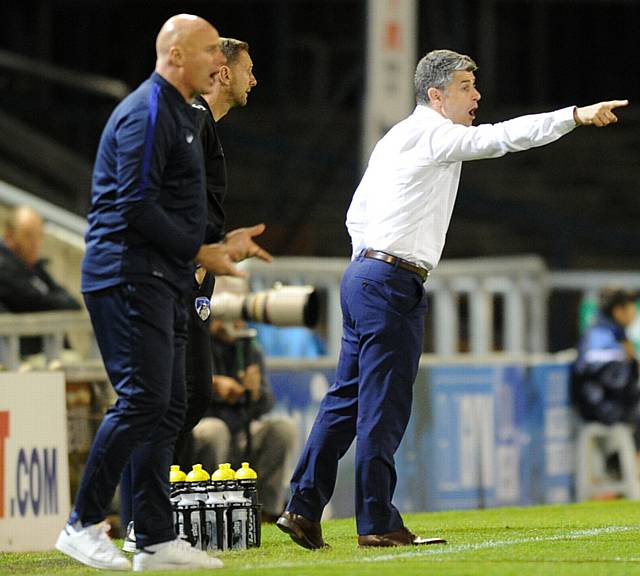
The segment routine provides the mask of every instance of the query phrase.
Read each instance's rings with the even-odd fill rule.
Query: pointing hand
[[[604,127],[619,120],[613,111],[615,108],[627,106],[629,100],[611,100],[613,101],[602,102],[588,106],[577,108],[574,109],[574,118],[577,125],[594,125],[597,127]]]

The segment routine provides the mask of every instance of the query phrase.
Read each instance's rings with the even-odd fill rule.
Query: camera
[[[307,285],[302,286],[277,284],[271,289],[244,294],[223,291],[214,293],[211,303],[211,309],[212,317],[226,322],[240,320],[269,324],[277,326],[304,326],[312,328],[317,324],[319,315],[319,299],[314,287]]]

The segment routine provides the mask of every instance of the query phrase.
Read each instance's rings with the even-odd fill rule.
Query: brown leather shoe
[[[415,545],[442,544],[447,544],[446,540],[439,538],[420,538],[414,534],[405,527],[402,527],[401,529],[381,535],[358,535],[358,545],[361,547],[389,547]]]
[[[290,536],[295,543],[307,549],[318,549],[330,546],[323,541],[321,526],[320,522],[314,522],[307,519],[300,515],[285,511],[276,522],[276,526],[282,531]]]

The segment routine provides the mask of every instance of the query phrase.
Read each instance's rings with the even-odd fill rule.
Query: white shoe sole
[[[66,555],[84,564],[93,568],[110,570],[115,571],[127,571],[131,570],[131,564],[127,561],[127,565],[123,564],[116,566],[111,563],[97,561],[96,559],[88,556],[69,543],[65,541],[64,533],[61,533],[56,543],[55,548]]]

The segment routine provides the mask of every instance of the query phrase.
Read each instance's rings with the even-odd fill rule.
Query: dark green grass
[[[406,576],[415,574],[452,575],[526,575],[551,574],[555,576],[594,575],[602,574],[608,576],[640,574],[640,502],[614,501],[615,502],[406,515],[407,526],[422,536],[444,536],[450,544],[441,546],[361,550],[357,548],[354,520],[337,520],[324,523],[325,539],[332,545],[330,550],[308,551],[298,547],[272,525],[263,528],[263,546],[259,549],[219,554],[226,566],[218,574],[300,576],[338,575],[359,576]],[[41,553],[0,553],[0,574],[40,575],[58,574],[67,576],[102,573],[81,565],[56,552]],[[207,571],[171,572],[198,576],[211,573]]]

